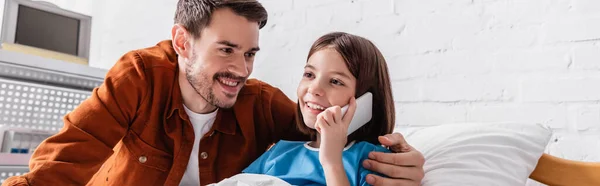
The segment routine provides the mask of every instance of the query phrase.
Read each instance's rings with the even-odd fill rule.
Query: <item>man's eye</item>
[[[246,55],[245,53],[246,57],[253,57],[257,54],[255,53],[246,53]]]
[[[220,49],[221,51],[227,54],[229,54],[233,53],[233,49],[229,48],[224,48]]]

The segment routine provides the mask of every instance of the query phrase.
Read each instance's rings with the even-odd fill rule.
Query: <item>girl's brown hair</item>
[[[334,32],[325,35],[316,40],[313,44],[309,52],[307,60],[316,52],[325,48],[331,48],[336,50],[343,58],[349,70],[356,79],[356,96],[357,98],[367,92],[373,93],[373,107],[371,120],[348,137],[348,142],[353,141],[366,141],[375,144],[379,144],[378,137],[392,132],[395,125],[395,110],[388,70],[386,62],[382,54],[372,42],[362,37],[342,32]],[[304,133],[310,135],[313,140],[316,139],[317,132],[305,125],[301,112],[298,105],[296,111],[296,124],[299,130]]]

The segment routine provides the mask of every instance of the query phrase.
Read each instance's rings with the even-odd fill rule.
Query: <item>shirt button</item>
[[[140,163],[145,163],[147,161],[147,157],[145,156],[140,156],[138,160],[139,160]]]
[[[200,156],[201,156],[202,159],[207,159],[208,155],[206,152],[202,152]]]

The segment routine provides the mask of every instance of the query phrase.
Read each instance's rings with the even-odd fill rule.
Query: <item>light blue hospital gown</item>
[[[307,185],[314,186],[326,185],[325,175],[319,160],[318,149],[308,146],[308,142],[289,141],[281,140],[244,170],[244,173],[264,174],[277,177],[293,185]],[[342,155],[343,165],[351,185],[356,186],[369,185],[366,181],[366,175],[375,173],[362,167],[362,162],[368,158],[368,154],[372,151],[389,152],[389,150],[380,146],[365,142],[353,143],[352,141],[344,150]]]

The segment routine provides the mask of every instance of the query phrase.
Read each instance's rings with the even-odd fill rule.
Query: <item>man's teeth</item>
[[[227,85],[228,86],[236,86],[240,83],[239,82],[235,81],[230,81],[222,79],[219,79],[219,81],[223,84]]]
[[[326,109],[322,106],[310,103],[307,103],[307,106],[313,109],[319,110],[323,110]]]

